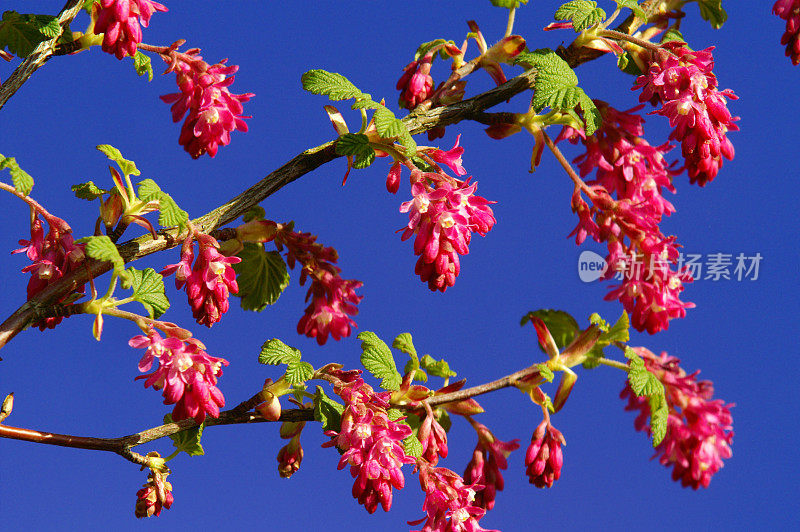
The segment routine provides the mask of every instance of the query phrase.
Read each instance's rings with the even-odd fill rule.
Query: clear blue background
[[[691,4],[682,30],[694,49],[714,44],[719,86],[733,88],[741,99],[729,105],[743,130],[731,135],[738,154],[704,190],[690,185],[685,175],[677,178],[676,214],[664,222],[664,232],[676,234],[687,252],[763,255],[757,281],[698,281],[683,293],[698,306],[658,335],[637,334],[631,343],[680,357],[686,369],[714,381],[718,398],[735,403],[733,456],[705,490],[694,492],[671,481],[670,470],[649,459],[653,451],[618,397],[625,375],[611,368],[583,371],[567,406],[552,420],[567,438],[563,476],[551,490],[535,490],[524,475],[523,452],[542,413],[513,389],[480,398],[488,413],[479,417],[502,439],[520,438],[523,449],[511,455],[505,490],[482,525],[505,530],[558,529],[785,529],[798,525],[796,377],[798,294],[797,160],[800,68],[792,67],[779,43],[784,22],[769,13],[772,2],[726,2],[730,19],[721,31],[713,31]],[[314,67],[343,73],[363,90],[396,105],[395,83],[419,43],[441,37],[461,42],[473,18],[491,43],[503,35],[507,13],[482,0],[463,2],[166,2],[171,11],[154,15],[144,41],[163,45],[183,37],[212,63],[225,56],[242,67],[231,90],[257,93],[247,105],[250,133],[237,133],[215,158],[192,159],[176,144],[179,130],[158,95],[175,91],[174,75],[138,78],[130,65],[96,49],[73,56],[52,58],[0,112],[0,152],[13,157],[37,180],[32,195],[83,235],[92,233],[97,207],[70,196],[69,185],[89,180],[108,184],[107,161],[93,146],[106,142],[119,148],[195,217],[206,212],[307,148],[329,141],[334,134],[321,107],[328,101],[300,90],[299,75]],[[338,250],[344,277],[364,281],[357,331],[373,330],[386,340],[410,330],[420,351],[443,357],[472,385],[494,379],[541,359],[532,327],[520,328],[519,316],[536,308],[561,308],[584,320],[594,311],[612,320],[620,314],[620,303],[602,301],[607,285],[581,283],[576,262],[582,249],[604,250],[592,242],[579,249],[566,236],[577,222],[569,207],[572,184],[548,153],[535,174],[528,173],[532,137],[521,134],[502,142],[490,140],[479,125],[466,123],[450,128],[441,146],[449,148],[461,131],[465,168],[480,182],[478,192],[496,202],[497,225],[486,238],[475,237],[455,287],[443,294],[430,292],[413,273],[416,257],[395,231],[408,220],[397,208],[410,196],[406,183],[395,197],[385,192],[386,161],[353,173],[342,189],[343,160],[335,161],[289,185],[262,203],[271,219],[295,223]],[[264,526],[302,530],[406,530],[405,521],[423,516],[417,478],[406,470],[406,490],[396,491],[392,512],[369,515],[352,498],[350,473],[336,470],[337,452],[319,447],[326,438],[311,424],[302,437],[306,455],[300,471],[289,481],[277,476],[278,424],[208,428],[202,441],[208,455],[171,461],[175,504],[160,517],[141,522],[133,517],[134,496],[147,475],[113,454],[0,440],[0,511],[5,529],[241,529]],[[102,343],[92,339],[90,317],[70,317],[54,331],[27,330],[0,352],[0,394],[17,393],[11,425],[71,434],[116,437],[157,425],[166,411],[159,394],[134,381],[139,353],[126,345],[138,331],[131,323],[107,321]],[[165,317],[189,327],[214,354],[231,360],[220,385],[231,407],[254,393],[276,370],[256,363],[261,342],[276,336],[301,349],[305,358],[318,366],[332,360],[356,368],[360,343],[353,337],[321,347],[295,332],[306,290],[293,283],[276,305],[259,314],[241,312],[235,299],[226,318],[209,331],[194,324],[182,294],[167,286],[174,306]],[[617,71],[610,56],[576,70],[586,93],[624,110],[637,104],[631,77]],[[542,33],[559,2],[535,1],[518,11],[516,29],[533,49],[571,43],[571,31]],[[7,194],[0,201],[1,247],[10,251],[28,234],[26,206]],[[2,258],[4,285],[0,313],[6,317],[25,301],[24,256]],[[441,464],[462,473],[475,443],[468,425],[457,419],[450,435],[451,456]],[[56,13],[62,1],[6,2],[3,9]],[[646,134],[653,145],[664,141],[669,130],[664,117],[647,117]],[[159,268],[178,259],[175,249],[135,264]],[[492,86],[481,71],[469,78],[468,96]],[[170,440],[135,448],[170,454]],[[493,110],[525,111],[524,96]],[[447,71],[438,61],[433,72],[438,84]],[[360,117],[341,105],[355,129]],[[8,77],[14,65],[1,64],[0,78]],[[72,29],[81,30],[87,19],[83,14]]]

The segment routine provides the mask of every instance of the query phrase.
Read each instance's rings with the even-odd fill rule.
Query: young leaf
[[[138,185],[138,189],[137,194],[140,201],[147,202],[158,198],[162,192],[162,191],[158,184],[153,180],[148,178],[141,181]]]
[[[668,421],[669,409],[664,394],[651,397],[649,397],[649,403],[651,414],[651,421],[650,425],[653,447],[657,447],[663,440],[666,434],[668,426]]]
[[[152,268],[147,268],[140,271],[132,267],[127,270],[130,275],[132,289],[133,289],[133,298],[144,306],[151,318],[156,319],[163,315],[170,306],[169,300],[165,295],[165,290],[163,277]]]
[[[530,312],[523,316],[521,320],[521,326],[530,323],[531,317],[537,317],[542,319],[550,332],[558,348],[562,349],[570,344],[580,329],[576,320],[568,313],[564,311],[549,309],[542,309]]]
[[[540,363],[542,364],[537,364],[537,367],[541,376],[548,382],[552,382],[554,379],[554,372],[544,363]]]
[[[554,16],[556,20],[572,20],[574,30],[578,33],[603,21],[606,17],[605,11],[597,6],[597,2],[584,0],[572,0],[559,7]]]
[[[79,243],[86,243],[85,251],[86,255],[97,260],[111,262],[116,273],[122,277],[124,275],[124,261],[120,255],[116,245],[112,242],[108,236],[92,236],[83,238],[77,241]]]
[[[369,144],[369,140],[367,136],[362,134],[347,133],[339,137],[336,146],[336,153],[342,155],[357,155],[369,151],[373,151]]]
[[[99,0],[84,0],[82,9],[91,15],[93,5]]]
[[[629,341],[630,337],[629,329],[630,325],[629,317],[628,317],[627,312],[623,311],[623,313],[614,325],[606,332],[602,333],[598,341],[599,342],[611,343],[616,342],[625,342]]]
[[[341,430],[341,416],[345,407],[336,401],[328,397],[324,392],[321,386],[317,386],[314,398],[314,419],[322,424],[323,431],[331,430],[337,432]]]
[[[138,75],[141,76],[147,74],[148,78],[148,81],[152,81],[153,77],[153,71],[151,62],[151,58],[147,55],[138,50],[133,58],[134,62],[134,67]]]
[[[301,82],[304,89],[315,94],[327,95],[330,99],[335,101],[348,99],[362,96],[362,92],[356,87],[346,78],[340,74],[328,72],[320,69],[315,69],[304,73],[301,77]]]
[[[697,0],[698,6],[700,10],[700,14],[703,19],[709,22],[714,29],[720,29],[727,19],[727,13],[722,7],[722,0]]]
[[[301,361],[299,359],[289,363],[286,373],[286,380],[289,384],[293,385],[305,382],[312,377],[314,370],[313,366],[307,362]]]
[[[285,344],[280,340],[275,338],[265,342],[262,346],[259,358],[259,362],[267,365],[292,364],[300,361],[300,351]]]
[[[168,435],[173,442],[174,447],[179,451],[187,453],[190,456],[199,456],[204,455],[204,450],[201,444],[201,440],[203,429],[205,424],[203,423],[196,427],[173,434]],[[164,424],[173,423],[171,414],[166,414],[164,418]]]
[[[61,30],[56,17],[47,15],[21,14],[14,11],[5,11],[0,22],[0,50],[7,48],[12,53],[21,58],[26,58],[40,43],[56,37]]]
[[[34,182],[33,177],[19,167],[14,157],[5,157],[0,153],[0,170],[8,168],[12,178],[13,185],[18,192],[27,196],[33,188]]]
[[[394,340],[392,346],[393,347],[409,355],[413,358],[418,357],[417,352],[414,346],[412,337],[410,333],[400,333]]]
[[[140,175],[140,172],[133,161],[128,160],[124,158],[118,149],[110,145],[99,145],[95,147],[107,156],[111,160],[117,163],[124,175]]]
[[[407,133],[405,126],[400,120],[396,118],[393,112],[386,108],[383,107],[376,110],[374,114],[375,126],[377,131],[381,138],[388,139],[399,137],[405,132]]]
[[[404,451],[406,455],[412,457],[417,458],[421,456],[423,451],[422,445],[417,436],[417,432],[416,430],[409,436],[403,440],[403,445]]]
[[[265,209],[259,205],[255,205],[248,210],[243,216],[243,222],[247,223],[253,220],[263,220],[266,214]]]
[[[449,368],[449,364],[444,360],[436,361],[432,356],[425,354],[420,360],[420,366],[426,370],[430,374],[438,377],[445,378],[452,376],[456,376],[456,373]]]
[[[244,310],[260,312],[277,301],[284,289],[288,286],[290,279],[285,262],[281,255],[277,251],[266,252],[262,244],[246,242],[243,248],[237,255],[243,260],[237,264],[233,264],[233,268],[236,273],[239,290],[235,295],[239,297],[241,306]]]
[[[108,191],[99,188],[91,181],[88,182],[74,185],[71,188],[77,198],[88,200],[90,201],[101,197],[104,193],[108,193]]]
[[[620,9],[627,8],[632,10],[635,15],[645,21],[647,20],[647,16],[643,9],[639,5],[637,0],[615,0],[619,10]]]
[[[363,169],[369,167],[374,161],[376,157],[376,154],[374,150],[370,148],[370,150],[366,152],[360,154],[356,156],[353,164],[353,168],[358,169]]]
[[[396,368],[395,362],[389,348],[375,333],[368,331],[364,331],[356,337],[362,341],[361,348],[362,348],[361,363],[372,375],[381,380],[381,387],[387,390],[398,390],[402,379]]]
[[[491,4],[497,7],[501,7],[510,9],[519,7],[522,5],[527,4],[528,0],[490,0]]]

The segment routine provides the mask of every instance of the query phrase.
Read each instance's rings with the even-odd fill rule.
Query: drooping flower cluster
[[[663,352],[659,357],[646,348],[633,348],[643,360],[648,371],[656,375],[664,386],[669,412],[666,436],[656,449],[656,455],[662,465],[673,468],[672,479],[678,481],[685,487],[690,486],[695,490],[701,487],[708,487],[712,477],[724,465],[723,460],[732,457],[732,416],[730,410],[734,405],[725,403],[719,399],[713,399],[714,390],[712,381],[698,381],[699,370],[689,375],[679,366],[680,360]],[[639,412],[634,424],[636,430],[650,434],[649,418],[650,408],[646,397],[637,397],[627,384],[619,396],[629,401],[624,410]]]
[[[199,245],[199,253],[195,262],[193,237],[191,233],[182,246],[180,262],[166,267],[160,273],[165,276],[175,274],[176,289],[185,288],[194,317],[198,323],[210,327],[221,319],[222,315],[229,309],[229,293],[238,293],[238,286],[235,272],[231,265],[241,262],[240,257],[225,257],[219,251],[219,244],[212,236],[198,232],[193,233]]]
[[[419,256],[415,271],[431,290],[444,292],[449,287],[453,286],[460,271],[460,255],[468,255],[472,232],[484,236],[496,223],[489,201],[475,194],[477,183],[469,184],[469,179],[462,182],[440,172],[424,172],[415,168],[411,173],[413,199],[402,204],[399,211],[409,214],[409,221],[400,238],[404,241],[415,235],[414,253]],[[450,152],[439,152],[432,155],[451,167],[457,173],[463,172],[459,158],[463,150],[456,145]]]
[[[227,360],[208,355],[205,351],[205,346],[198,340],[191,338],[183,340],[170,335],[163,339],[156,331],[151,329],[147,336],[141,335],[133,337],[128,344],[134,348],[145,348],[145,352],[138,365],[139,372],[145,373],[150,370],[156,360],[158,365],[152,373],[136,377],[136,380],[145,378],[144,387],[152,387],[156,390],[163,390],[164,404],[176,404],[171,415],[174,421],[192,418],[198,423],[202,423],[207,415],[217,417],[225,402],[222,392],[216,386],[218,377],[222,376],[222,365],[228,366]]]
[[[501,471],[507,469],[507,459],[511,452],[519,448],[518,439],[507,442],[496,439],[489,429],[480,423],[474,423],[478,437],[478,441],[471,460],[467,466],[464,475],[464,482],[481,485],[485,487],[476,493],[475,505],[489,511],[495,506],[496,492],[504,490],[504,481]]]
[[[358,313],[357,306],[363,296],[356,295],[355,290],[363,286],[360,281],[342,279],[340,275],[341,270],[336,264],[338,257],[336,250],[330,247],[326,247],[316,242],[317,237],[308,233],[299,233],[292,230],[291,226],[279,226],[274,241],[279,251],[286,249],[287,266],[294,269],[296,262],[302,265],[300,284],[304,285],[307,279],[312,279],[305,300],[312,300],[298,324],[298,333],[317,340],[319,345],[325,344],[330,334],[335,340],[349,336],[355,323],[351,317]]]
[[[174,500],[171,483],[166,480],[169,472],[161,471],[153,469],[148,477],[148,482],[137,493],[137,499],[135,507],[135,516],[139,518],[159,516],[163,508],[169,509]]]
[[[251,117],[242,115],[243,109],[242,103],[253,97],[254,93],[234,94],[227,88],[233,83],[238,66],[226,64],[227,58],[214,65],[207,64],[199,54],[199,49],[192,49],[182,54],[173,50],[161,56],[170,65],[165,73],[176,71],[176,79],[180,92],[161,96],[162,101],[171,105],[173,121],[178,122],[186,115],[178,141],[195,160],[207,152],[213,158],[221,145],[229,145],[230,135],[234,130],[247,131],[248,127],[244,119]]]
[[[580,220],[572,234],[579,245],[590,235],[596,242],[605,242],[608,247],[606,280],[618,274],[622,276],[622,284],[612,287],[605,300],[619,299],[630,314],[635,328],[653,333],[667,329],[671,319],[684,317],[687,309],[695,305],[679,300],[683,284],[693,280],[687,269],[673,270],[672,266],[678,263],[679,251],[674,237],[666,237],[659,228],[662,217],[676,211],[671,203],[663,197],[664,190],[674,191],[671,178],[677,173],[668,166],[663,155],[673,147],[669,144],[653,147],[643,137],[642,118],[634,113],[639,107],[626,111],[616,110],[604,102],[595,101],[603,117],[603,125],[588,139],[581,130],[565,127],[558,138],[585,144],[586,152],[575,159],[582,177],[596,169],[596,179],[587,182],[588,189],[583,190],[592,202],[591,208],[581,194],[581,189],[576,188],[572,198],[572,208]]]
[[[413,433],[409,426],[390,420],[387,414],[389,392],[376,393],[360,377],[356,376],[348,381],[337,385],[335,391],[345,403],[339,432],[325,431],[332,439],[322,447],[336,446],[343,453],[338,465],[340,470],[349,464],[351,475],[356,479],[351,493],[371,514],[375,512],[379,504],[388,512],[392,503],[392,489],[402,489],[406,483],[401,469],[402,465],[414,463],[414,459],[406,455],[401,441]]]
[[[773,13],[782,19],[786,21],[785,31],[781,39],[781,44],[786,46],[785,55],[791,59],[793,65],[800,65],[800,0],[777,0],[772,9]]]
[[[141,27],[148,27],[152,14],[156,11],[166,12],[167,8],[162,4],[149,0],[100,0],[94,3],[95,9],[93,16],[95,17],[94,30],[95,35],[103,34],[102,51],[113,54],[120,60],[127,56],[134,56],[137,51],[138,44],[142,42],[142,34]]]
[[[446,458],[448,454],[447,437],[447,433],[436,418],[431,411],[423,420],[418,431],[418,438],[422,446],[422,452],[421,456],[432,465],[437,465],[439,457]]]
[[[433,93],[433,89],[434,83],[430,73],[433,57],[433,53],[429,52],[419,60],[416,60],[408,64],[404,69],[404,73],[397,82],[396,89],[401,91],[399,102],[400,107],[406,108],[412,110],[423,101],[429,98]]]
[[[27,296],[29,300],[47,287],[78,268],[85,258],[85,244],[75,244],[69,225],[65,221],[51,216],[48,231],[45,236],[42,223],[37,214],[31,222],[31,240],[19,240],[19,244],[23,247],[11,253],[24,253],[34,263],[21,270],[32,275],[27,286]],[[32,325],[37,326],[42,330],[48,328],[52,329],[61,322],[63,318],[59,316],[46,318]],[[76,289],[73,293],[84,293],[84,285]],[[57,302],[61,303],[66,300],[70,294],[66,294]]]
[[[563,461],[562,445],[565,445],[565,440],[561,432],[556,429],[545,419],[535,430],[532,436],[531,442],[526,452],[525,463],[530,483],[539,488],[552,487],[553,483],[560,478]]]
[[[712,54],[713,47],[698,51],[691,51],[683,42],[673,41],[664,44],[658,52],[651,53],[649,66],[646,73],[637,79],[633,89],[642,89],[640,101],[663,105],[652,113],[668,117],[673,130],[668,138],[680,142],[690,182],[703,186],[714,179],[723,163],[722,158],[734,159],[734,148],[727,136],[728,132],[740,129],[734,123],[738,118],[732,116],[727,107],[727,99],[738,99],[731,89],[717,90],[718,82],[713,72],[714,60]]]
[[[416,521],[408,522],[413,526],[425,522],[420,532],[478,532],[486,530],[480,526],[479,521],[487,511],[475,504],[476,492],[483,487],[474,483],[467,485],[457,473],[442,467],[434,467],[423,461],[418,462],[420,484],[425,494],[425,498],[422,509],[427,515]]]
[[[277,457],[279,474],[283,478],[289,478],[299,470],[304,454],[302,446],[300,442],[300,436],[305,425],[305,422],[285,422],[281,424],[280,433],[280,437],[284,439],[290,439],[289,443],[280,449]]]

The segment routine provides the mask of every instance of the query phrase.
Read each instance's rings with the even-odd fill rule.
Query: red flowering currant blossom
[[[656,449],[656,455],[662,465],[673,467],[672,478],[676,481],[680,480],[684,487],[690,486],[695,490],[701,487],[708,487],[712,477],[724,465],[723,460],[732,457],[732,416],[730,410],[734,405],[713,398],[714,390],[712,381],[698,381],[699,370],[689,375],[679,366],[680,360],[663,352],[659,357],[645,348],[633,348],[643,360],[647,369],[658,377],[664,386],[669,412],[666,436]],[[624,410],[639,412],[634,424],[636,430],[649,434],[650,407],[646,397],[637,397],[628,384],[619,396],[629,401]]]
[[[142,42],[142,34],[141,27],[148,27],[152,14],[156,11],[166,12],[167,8],[162,4],[148,0],[102,0],[96,2],[94,34],[104,34],[102,46],[103,51],[113,54],[119,59],[136,54],[138,44]]]
[[[137,518],[141,518],[154,516],[159,516],[163,507],[169,509],[174,500],[171,483],[165,480],[169,473],[155,470],[151,470],[148,480],[144,487],[137,492],[137,499],[135,507],[135,514]]]
[[[773,13],[786,21],[785,32],[781,39],[781,44],[786,46],[785,55],[791,59],[793,65],[800,65],[800,0],[778,0],[774,5],[772,9]]]
[[[341,269],[334,263],[339,259],[335,249],[323,246],[316,242],[316,237],[308,233],[299,233],[292,230],[290,226],[280,226],[274,240],[279,251],[286,249],[287,263],[291,269],[299,262],[302,266],[300,284],[304,285],[308,278],[312,281],[306,296],[306,301],[312,299],[297,327],[298,333],[317,340],[320,345],[325,344],[330,334],[336,341],[351,334],[351,327],[357,326],[351,317],[358,313],[357,305],[363,297],[356,295],[355,290],[362,286],[361,281],[341,279],[340,273]]]
[[[717,90],[718,81],[712,71],[714,64],[711,47],[700,51],[692,51],[681,41],[663,43],[661,51],[651,53],[649,67],[646,73],[637,79],[633,89],[641,89],[640,102],[649,101],[655,105],[663,105],[652,113],[668,117],[673,130],[668,139],[680,141],[690,182],[703,186],[714,179],[723,163],[722,157],[732,160],[735,150],[727,136],[727,132],[740,129],[734,123],[737,119],[728,111],[726,98],[734,100],[739,98],[729,89]]]
[[[387,415],[389,392],[377,393],[359,377],[352,381],[336,386],[335,391],[345,403],[339,432],[326,430],[325,434],[331,437],[331,441],[324,443],[323,447],[335,446],[343,453],[338,465],[340,470],[349,464],[351,475],[356,479],[352,490],[353,495],[369,513],[375,513],[379,503],[385,511],[389,511],[392,503],[392,489],[402,489],[406,483],[401,469],[402,465],[414,463],[414,459],[406,455],[401,441],[413,433],[409,426],[390,420]]]
[[[504,480],[500,470],[508,469],[507,459],[511,452],[519,448],[518,439],[507,442],[496,439],[489,429],[480,423],[473,423],[478,435],[478,441],[471,460],[467,466],[464,475],[464,482],[483,485],[485,487],[476,493],[475,505],[487,510],[492,510],[495,504],[496,492],[504,490]]]
[[[417,437],[421,443],[423,451],[421,456],[432,465],[436,465],[440,456],[445,459],[448,453],[447,438],[446,432],[435,417],[431,411],[425,417],[420,426]]]
[[[404,69],[404,73],[397,82],[396,89],[401,91],[399,102],[400,107],[406,108],[410,110],[414,108],[433,94],[433,87],[434,83],[430,73],[433,57],[433,53],[429,52],[419,60],[409,63]]]
[[[300,435],[298,434],[291,438],[288,444],[281,448],[277,456],[279,473],[282,478],[290,478],[293,474],[299,470],[303,457],[304,453],[299,439]]]
[[[463,479],[456,473],[448,469],[440,467],[434,467],[420,459],[418,463],[420,484],[425,494],[425,498],[422,509],[427,515],[419,520],[409,522],[411,526],[424,522],[421,532],[478,532],[486,530],[480,526],[478,522],[485,514],[486,510],[474,504],[476,492],[483,487],[475,484],[466,485]]]
[[[71,233],[71,229],[65,221],[51,216],[47,235],[44,234],[42,223],[37,215],[31,221],[31,240],[18,240],[22,248],[12,251],[12,253],[24,253],[34,263],[22,269],[23,272],[32,274],[27,286],[27,295],[28,301],[47,287],[78,268],[85,258],[85,244],[75,244]],[[33,324],[43,330],[47,328],[52,329],[62,321],[63,317],[50,317]],[[73,293],[84,293],[84,285],[76,289]],[[62,297],[59,302],[63,302],[70,294]]]
[[[238,293],[238,286],[235,272],[231,265],[241,262],[240,257],[226,257],[219,253],[219,245],[213,237],[196,231],[194,235],[199,245],[199,254],[195,262],[194,257],[194,245],[191,233],[184,242],[181,253],[181,262],[164,267],[160,274],[165,276],[175,273],[176,288],[180,289],[185,285],[189,303],[192,308],[193,314],[198,323],[210,327],[221,319],[222,315],[229,309],[229,293]]]
[[[553,483],[560,478],[563,461],[562,445],[565,445],[565,440],[562,434],[545,420],[537,427],[532,436],[531,442],[526,452],[525,464],[530,483],[539,488],[552,487]]]
[[[176,79],[180,92],[160,96],[165,103],[172,104],[171,109],[174,122],[178,122],[186,115],[178,141],[195,160],[207,152],[213,158],[221,145],[228,145],[230,141],[230,133],[236,130],[247,132],[248,127],[244,119],[251,117],[242,115],[243,109],[242,103],[253,97],[254,93],[232,94],[228,88],[236,78],[232,75],[239,69],[236,65],[226,66],[227,58],[214,65],[209,65],[198,54],[200,49],[193,49],[183,53],[172,51],[161,56],[170,65],[166,72],[176,71]]]
[[[414,253],[419,256],[415,271],[431,290],[444,292],[449,287],[453,286],[460,271],[460,255],[468,254],[472,233],[475,232],[483,236],[497,223],[489,204],[494,203],[474,194],[478,183],[461,182],[437,173],[424,173],[415,169],[411,174],[413,199],[402,204],[399,211],[409,213],[409,221],[400,238],[404,241],[415,235]]]
[[[129,342],[130,347],[146,349],[138,366],[139,371],[143,373],[149,371],[156,360],[159,366],[150,374],[136,377],[136,380],[145,379],[144,386],[163,391],[164,404],[176,404],[171,416],[174,421],[192,418],[198,423],[202,423],[208,415],[218,418],[220,409],[226,403],[222,393],[216,386],[218,377],[222,375],[222,365],[228,366],[228,360],[211,356],[204,351],[205,346],[196,339],[190,338],[184,340],[171,336],[163,338],[155,330],[151,330],[147,336],[141,335],[132,338]]]
[[[455,145],[449,151],[443,151],[439,149],[434,149],[427,152],[428,156],[438,163],[445,164],[458,176],[466,175],[466,171],[462,165],[462,156],[464,152],[464,148],[459,146],[460,138],[460,133],[456,139]]]

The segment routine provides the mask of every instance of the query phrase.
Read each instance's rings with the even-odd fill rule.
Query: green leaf
[[[159,199],[159,197],[162,191],[158,184],[153,180],[148,178],[141,181],[138,185],[138,190],[137,194],[140,201],[146,202]]]
[[[369,145],[369,140],[367,136],[362,134],[347,133],[339,137],[336,146],[336,153],[340,155],[357,155],[373,150]]]
[[[397,119],[392,111],[384,107],[375,110],[374,117],[376,130],[381,138],[390,139],[400,137],[404,132],[407,133],[407,130],[401,120]]]
[[[530,323],[530,317],[538,317],[544,322],[554,339],[558,348],[562,349],[570,344],[580,329],[578,323],[569,313],[560,310],[546,309],[529,312],[521,318],[521,326]]]
[[[392,346],[393,347],[409,355],[415,359],[418,357],[417,352],[413,344],[412,334],[408,333],[400,333],[394,340]]]
[[[336,401],[328,397],[324,392],[321,386],[316,386],[316,392],[314,396],[314,419],[322,424],[323,431],[331,430],[337,432],[341,430],[341,416],[345,407]]]
[[[86,237],[76,241],[79,243],[86,243],[85,251],[86,255],[97,260],[102,261],[111,262],[116,273],[122,277],[125,275],[124,270],[124,261],[120,255],[118,249],[108,236],[94,236]]]
[[[432,375],[443,378],[457,375],[449,368],[449,364],[444,360],[436,361],[432,356],[425,354],[420,360],[420,366]]]
[[[117,163],[124,175],[140,175],[140,172],[133,161],[128,160],[124,158],[118,149],[110,145],[98,145],[96,148],[107,156],[111,160]]]
[[[253,220],[263,220],[266,214],[264,208],[259,205],[255,205],[248,210],[243,216],[243,220],[245,223],[249,222]]]
[[[669,409],[664,394],[655,396],[649,398],[648,402],[650,407],[651,415],[650,429],[652,439],[653,447],[657,447],[663,440],[666,435],[668,424]]]
[[[92,11],[92,8],[94,4],[97,0],[84,0],[82,9],[91,15]]]
[[[0,22],[0,50],[7,48],[12,53],[22,58],[27,57],[40,43],[54,38],[61,30],[56,17],[48,15],[22,14],[12,11],[5,11]]]
[[[587,135],[591,135],[599,128],[602,123],[602,116],[594,103],[585,93],[582,89],[578,88],[579,93],[578,100],[578,107],[580,107],[584,121]]]
[[[651,397],[665,394],[663,385],[657,376],[647,370],[643,360],[634,350],[626,345],[625,356],[630,360],[629,365],[628,380],[632,389],[636,395],[640,397],[644,396]]]
[[[165,295],[165,290],[163,276],[150,267],[140,271],[132,267],[127,270],[130,275],[132,289],[134,293],[132,297],[143,305],[149,314],[151,318],[156,319],[163,315],[170,306],[169,300]]]
[[[363,331],[356,337],[362,341],[361,348],[362,348],[361,361],[362,365],[375,377],[381,380],[381,387],[386,390],[398,390],[402,379],[396,368],[395,362],[389,348],[375,333],[368,331]]]
[[[286,373],[286,380],[288,383],[293,385],[305,382],[311,378],[314,372],[313,366],[307,362],[298,360],[289,363]]]
[[[281,340],[273,338],[262,345],[261,351],[259,357],[259,362],[268,365],[290,364],[299,362],[301,356],[300,351],[285,344]]]
[[[407,128],[402,135],[398,138],[398,142],[406,149],[406,156],[411,157],[415,156],[417,152],[417,143],[416,143]],[[405,125],[400,121],[400,122],[405,129]]]
[[[108,191],[99,188],[91,181],[88,182],[74,185],[71,188],[77,198],[91,201],[100,198],[104,193],[108,193]]]
[[[619,9],[627,8],[632,10],[634,14],[638,17],[642,19],[646,22],[647,16],[643,9],[638,4],[637,0],[615,0],[616,3]]]
[[[363,169],[369,167],[374,161],[376,157],[376,154],[374,150],[370,149],[370,151],[356,156],[353,165],[354,169]]]
[[[138,50],[133,58],[134,62],[134,67],[136,71],[139,76],[148,75],[148,81],[152,81],[153,77],[153,70],[151,62],[151,58],[147,55]]]
[[[355,110],[362,109],[377,109],[382,107],[379,103],[374,101],[370,98],[364,98],[356,97],[356,100],[351,107],[351,108]],[[366,96],[365,94],[361,96]]]
[[[320,69],[315,69],[304,73],[301,77],[301,82],[304,89],[315,94],[327,95],[333,101],[349,99],[364,94],[346,78],[340,74],[328,72]]]
[[[552,370],[544,363],[535,365],[539,369],[539,374],[548,382],[552,382],[554,379],[554,374]]]
[[[177,226],[181,231],[189,220],[188,213],[180,208],[169,194],[162,192],[158,195],[159,207],[159,226],[166,227]]]
[[[0,153],[0,170],[5,169],[9,169],[14,187],[20,193],[27,196],[32,190],[34,183],[33,177],[20,168],[14,157],[5,157]]]
[[[722,7],[722,0],[697,0],[698,6],[700,10],[700,14],[703,19],[709,22],[714,29],[720,29],[727,19],[727,13]]]
[[[679,30],[674,28],[669,28],[663,35],[660,42],[663,43],[675,41],[686,42],[685,38]]]
[[[489,0],[493,6],[506,8],[510,9],[519,7],[522,5],[527,4],[528,0]]]
[[[417,458],[421,456],[423,451],[422,445],[417,436],[417,431],[416,431],[403,440],[403,445],[404,451],[406,455],[412,457]]]
[[[623,313],[614,325],[600,335],[598,342],[603,342],[609,344],[615,342],[627,342],[630,338],[630,334],[629,330],[630,324],[629,318],[627,312],[623,310]]]
[[[605,11],[597,6],[597,2],[584,0],[571,0],[558,8],[554,16],[555,20],[571,20],[573,25],[574,30],[578,33],[603,21],[606,17]]]
[[[202,423],[199,426],[173,434],[168,435],[173,442],[174,447],[179,451],[187,453],[190,456],[200,456],[204,455],[204,450],[201,444],[201,440],[203,429],[206,424]],[[165,425],[173,422],[171,414],[166,414],[163,421]]]
[[[288,286],[290,279],[285,262],[281,255],[275,251],[266,252],[262,244],[246,242],[243,249],[236,255],[243,260],[237,264],[233,264],[233,268],[236,273],[239,290],[236,296],[240,298],[241,307],[245,310],[260,312],[277,301],[284,289]]]

